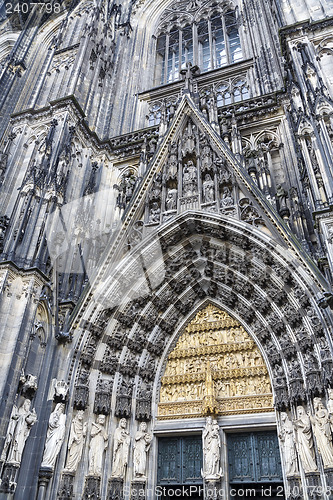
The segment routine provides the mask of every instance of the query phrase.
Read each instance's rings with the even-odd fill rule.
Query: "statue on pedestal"
[[[92,423],[91,435],[91,439],[89,449],[89,475],[100,475],[102,471],[104,452],[107,446],[108,440],[108,436],[105,430],[105,423],[106,419],[105,415],[101,414],[102,415],[98,415],[96,423]]]
[[[58,403],[53,411],[50,416],[49,421],[45,445],[44,453],[41,466],[49,468],[54,468],[55,463],[63,442],[65,431],[66,416],[64,413],[65,409],[65,405],[62,403]]]
[[[134,478],[139,479],[146,480],[146,465],[148,452],[152,439],[152,435],[147,432],[147,425],[145,422],[141,422],[139,429],[136,433],[135,437],[134,450]]]
[[[296,449],[296,445],[294,435],[294,428],[292,423],[287,414],[284,411],[281,415],[281,432],[279,436],[283,443],[285,463],[285,468],[287,476],[293,475],[298,473],[297,454]]]
[[[219,432],[219,427],[216,420],[213,420],[211,416],[207,416],[206,425],[203,432],[203,451],[204,457],[203,464],[202,477],[206,480],[219,480],[222,476],[222,470],[220,464],[220,456],[221,442]]]
[[[87,423],[83,423],[83,410],[78,410],[76,417],[72,420],[70,435],[68,445],[68,452],[66,464],[65,471],[71,472],[75,472],[81,459],[84,442],[86,434],[87,427]]]
[[[36,409],[30,410],[31,402],[29,399],[25,399],[22,406],[17,410],[16,404],[14,405],[5,441],[4,449],[2,453],[1,459],[8,462],[20,464],[25,444],[31,429],[38,419],[35,410]],[[6,458],[7,452],[8,450],[8,455]]]
[[[130,440],[129,433],[126,428],[127,426],[127,422],[125,418],[122,418],[119,423],[119,425],[114,434],[114,444],[113,455],[112,472],[111,477],[124,478],[127,465],[128,461],[128,455]]]
[[[317,467],[315,458],[315,454],[310,419],[302,406],[297,406],[297,419],[293,421],[294,426],[296,431],[296,438],[297,450],[305,473],[310,472],[317,472]]]
[[[325,408],[320,398],[314,398],[314,408],[315,412],[314,416],[310,416],[311,421],[318,449],[323,461],[324,468],[333,468],[333,452],[332,437],[331,433],[329,413]]]

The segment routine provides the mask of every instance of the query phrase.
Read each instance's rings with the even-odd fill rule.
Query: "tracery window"
[[[215,10],[209,15],[180,27],[175,22],[170,24],[170,28],[159,34],[157,38],[157,47],[155,71],[155,85],[167,84],[176,81],[180,78],[180,71],[185,68],[188,62],[199,66],[202,73],[234,63],[243,59],[235,12],[230,10],[222,14]]]

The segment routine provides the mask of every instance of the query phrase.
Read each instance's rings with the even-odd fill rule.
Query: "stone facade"
[[[205,1],[126,0],[122,3],[79,1],[50,2],[46,8],[21,3],[1,9],[0,40],[0,367],[0,500],[96,498],[113,500],[135,498],[144,490],[146,499],[155,500],[159,436],[204,434],[205,471],[203,475],[206,499],[218,484],[225,498],[229,497],[226,446],[229,431],[249,428],[257,430],[276,429],[279,441],[284,487],[288,500],[323,498],[321,491],[333,488],[332,422],[333,418],[333,293],[333,8],[330,0],[265,0]],[[224,336],[194,344],[183,335],[208,330],[206,311],[223,316],[223,328],[237,328],[246,336],[240,341]],[[246,375],[262,382],[265,392],[254,402],[255,389],[241,382]],[[198,357],[197,370],[188,362],[172,373],[171,360]],[[219,456],[210,461],[208,437],[213,435]],[[226,380],[231,387],[239,377],[238,391],[224,395]],[[197,383],[201,397],[192,396]]]

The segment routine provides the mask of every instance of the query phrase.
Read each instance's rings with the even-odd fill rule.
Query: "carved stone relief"
[[[260,353],[254,342],[236,320],[228,314],[209,304],[204,310],[200,311],[185,329],[184,333],[180,337],[174,350],[170,353],[161,385],[159,409],[159,419],[165,419],[203,415],[205,398],[207,391],[206,368],[208,361],[211,369],[214,388],[219,413],[225,415],[246,412],[263,412],[272,410],[272,393],[267,369]]]

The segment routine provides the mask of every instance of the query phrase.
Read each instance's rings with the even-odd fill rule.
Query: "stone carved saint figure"
[[[184,167],[183,174],[183,196],[191,196],[197,194],[197,170],[195,166],[191,160],[190,159]]]
[[[166,200],[166,209],[167,211],[174,210],[177,208],[177,190],[175,189],[169,189],[168,192]]]
[[[130,440],[129,433],[126,428],[128,424],[124,418],[120,420],[118,428],[115,430],[114,437],[113,461],[112,466],[112,477],[124,478],[127,465],[128,461],[128,455]]]
[[[68,452],[65,470],[71,472],[75,472],[80,461],[82,454],[85,437],[86,436],[87,424],[83,422],[83,410],[79,410],[77,414],[73,420],[71,426],[70,435],[68,445]]]
[[[97,422],[92,424],[91,435],[91,439],[89,447],[89,474],[94,475],[101,475],[102,471],[104,452],[107,447],[108,441],[108,435],[105,429],[105,423],[106,419],[105,415],[101,414],[97,416]]]
[[[283,444],[285,463],[285,467],[287,477],[288,476],[298,473],[297,456],[293,425],[286,412],[282,412],[281,415],[281,432],[279,436]]]
[[[234,205],[234,200],[230,190],[226,185],[223,190],[223,193],[221,199],[221,208],[226,208]]]
[[[1,456],[1,461],[5,461],[7,457],[7,453],[11,443],[13,439],[14,433],[18,418],[18,409],[16,405],[14,403],[12,410],[10,420],[8,427],[7,432],[5,439],[4,446]]]
[[[31,429],[38,419],[35,410],[36,409],[30,410],[31,402],[29,399],[25,399],[22,405],[19,409],[14,405],[12,412],[11,419],[7,432],[4,449],[1,458],[5,460],[7,452],[8,452],[7,462],[21,463],[22,454]]]
[[[213,202],[215,198],[214,191],[214,182],[212,179],[210,174],[206,174],[205,179],[203,183],[203,199],[204,203],[206,203]]]
[[[331,433],[329,413],[325,408],[320,398],[314,398],[314,408],[315,412],[314,416],[310,417],[318,449],[323,461],[324,468],[333,468],[333,452],[332,437]]]
[[[299,456],[305,473],[317,471],[317,467],[315,458],[315,454],[310,419],[302,406],[297,406],[297,418],[293,422],[296,432],[296,443]]]
[[[138,431],[136,432],[134,446],[134,459],[133,457],[134,465],[134,478],[147,479],[145,474],[146,470],[146,465],[148,452],[152,439],[152,435],[147,432],[147,425],[145,422],[141,422]]]
[[[222,470],[220,466],[220,456],[221,442],[219,432],[219,427],[216,420],[213,420],[211,416],[208,416],[206,420],[206,425],[204,429],[202,437],[203,441],[203,455],[204,455],[202,475],[204,479],[217,479],[221,478],[222,474]]]
[[[58,403],[53,411],[50,416],[49,421],[45,445],[44,453],[41,466],[43,467],[54,468],[56,460],[61,448],[63,442],[65,431],[66,416],[64,412],[65,410],[65,405],[62,403]]]

